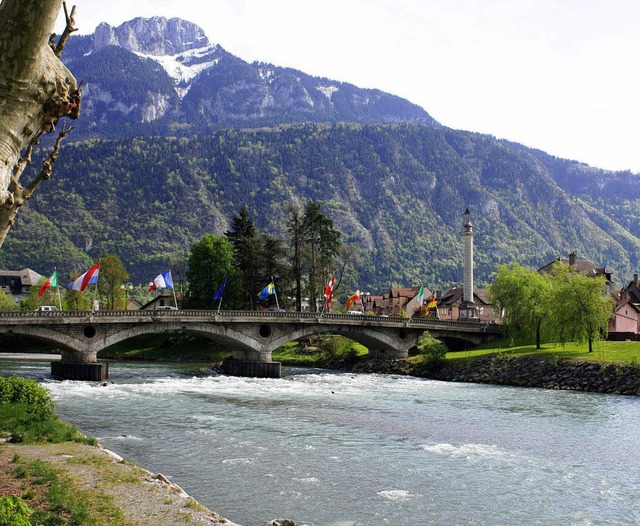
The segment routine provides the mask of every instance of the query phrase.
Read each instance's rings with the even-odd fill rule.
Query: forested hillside
[[[487,284],[499,263],[514,261],[535,267],[575,250],[579,256],[614,270],[614,279],[625,282],[639,267],[638,217],[640,190],[637,175],[600,171],[488,136],[438,127],[411,124],[391,125],[304,124],[244,131],[226,130],[190,138],[139,138],[124,140],[94,140],[65,145],[50,182],[44,185],[20,215],[0,253],[0,267],[15,269],[28,267],[47,275],[56,265],[63,276],[107,252],[119,255],[137,283],[147,282],[160,271],[184,263],[191,243],[207,233],[223,234],[228,228],[230,218],[246,205],[259,230],[284,237],[287,205],[311,199],[322,202],[324,211],[344,235],[344,241],[359,246],[355,274],[345,277],[345,285],[375,292],[396,285],[423,284],[439,289],[462,282],[462,255],[461,232],[464,210],[470,207],[475,233],[476,283]]]

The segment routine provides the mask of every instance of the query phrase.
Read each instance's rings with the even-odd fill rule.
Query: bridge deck
[[[160,322],[164,321],[179,322],[206,322],[257,323],[262,321],[266,323],[303,323],[320,324],[324,323],[335,325],[397,328],[408,327],[425,330],[448,330],[464,332],[502,334],[502,326],[494,324],[483,324],[476,322],[462,322],[420,318],[387,317],[383,316],[333,314],[329,313],[291,312],[226,311],[202,310],[132,310],[130,311],[56,311],[50,312],[14,311],[0,312],[0,325],[41,325],[90,323],[96,324]]]

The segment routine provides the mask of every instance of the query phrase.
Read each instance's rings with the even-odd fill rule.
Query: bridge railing
[[[48,318],[120,318],[125,317],[138,318],[142,317],[195,318],[210,317],[213,321],[228,318],[270,319],[295,320],[313,320],[317,322],[330,321],[340,322],[349,321],[358,321],[368,324],[399,326],[398,324],[414,327],[423,327],[429,329],[476,328],[483,331],[500,333],[502,329],[501,325],[420,318],[411,318],[370,315],[355,315],[313,312],[224,310],[224,311],[198,309],[190,310],[168,310],[121,310],[85,311],[10,311],[0,312],[0,323],[11,323],[6,319],[25,318],[35,318],[39,319]]]

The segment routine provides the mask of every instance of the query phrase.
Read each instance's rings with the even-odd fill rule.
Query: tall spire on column
[[[474,271],[473,266],[473,229],[470,218],[470,210],[467,208],[464,214],[465,218],[462,235],[463,235],[463,248],[464,270],[463,297],[463,301],[468,304],[473,304]]]
[[[463,239],[464,278],[463,289],[463,300],[460,306],[459,315],[459,320],[472,320],[477,321],[478,317],[477,313],[477,309],[474,303],[474,285],[473,238],[474,234],[471,222],[469,209],[467,208],[464,214],[465,218],[462,235]]]

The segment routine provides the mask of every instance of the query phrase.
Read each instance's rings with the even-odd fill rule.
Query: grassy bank
[[[0,485],[0,524],[40,525],[71,524],[99,524],[102,517],[114,519],[110,523],[116,525],[126,524],[121,512],[97,491],[80,490],[68,475],[51,464],[39,459],[27,460],[15,451],[10,457],[6,453],[14,444],[29,445],[58,444],[62,442],[95,445],[96,441],[81,434],[77,428],[61,420],[53,411],[54,405],[45,388],[32,380],[14,377],[0,380],[0,439],[4,445],[0,446],[2,481]]]
[[[160,526],[203,526],[213,524],[233,524],[201,505],[160,474],[155,475],[125,461],[96,445],[95,439],[85,437],[74,427],[60,420],[53,412],[54,405],[46,389],[35,381],[14,377],[5,379],[0,376],[0,525],[19,526],[134,526],[152,524]]]
[[[488,344],[484,344],[473,350],[447,353],[446,359],[454,361],[463,360],[473,360],[484,356],[501,355],[528,357],[535,357],[551,361],[566,360],[576,361],[580,360],[604,363],[615,363],[627,365],[640,365],[640,342],[621,342],[601,341],[594,344],[594,351],[590,353],[587,344],[568,343],[564,345],[551,343],[543,344],[541,349],[536,349],[534,344],[527,342],[513,342],[507,338]]]
[[[137,337],[124,341],[100,351],[98,358],[120,360],[133,360],[212,363],[219,361],[231,356],[231,352],[227,350],[221,345],[205,338],[187,334],[173,334],[169,335],[154,334]]]

